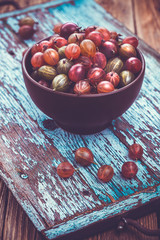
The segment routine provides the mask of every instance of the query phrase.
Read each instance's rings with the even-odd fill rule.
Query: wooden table
[[[152,46],[158,51],[160,52],[159,45],[157,40],[160,35],[160,30],[158,26],[159,22],[158,18],[159,14],[157,8],[158,1],[149,1],[150,7],[146,8],[146,2],[148,5],[148,1],[130,1],[125,2],[125,4],[120,1],[112,1],[112,6],[111,4],[96,0],[99,3],[121,21],[124,22],[127,27],[144,39]],[[0,239],[5,240],[11,239],[12,240],[40,240],[44,238],[35,228],[22,208],[15,199],[10,190],[9,190],[1,179],[0,186],[0,218],[1,222],[0,231]],[[157,240],[159,237],[148,237],[142,234],[138,233],[134,229],[130,229],[118,236],[114,228],[110,230],[86,239],[94,240],[103,239],[109,240],[110,239],[134,239]],[[137,220],[145,226],[152,229],[158,229],[159,217],[160,213],[158,208],[156,211],[152,212],[148,215]],[[159,55],[155,52],[149,48],[150,53],[158,59]],[[149,28],[153,21],[154,21],[154,28]],[[9,9],[3,9],[4,12]],[[25,7],[25,0],[23,3]],[[143,8],[146,11],[142,11]],[[150,35],[151,37],[147,36]],[[154,14],[151,13],[154,12]]]

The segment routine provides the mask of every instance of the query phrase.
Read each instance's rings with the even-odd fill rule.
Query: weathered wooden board
[[[149,202],[160,198],[160,169],[159,146],[159,86],[160,65],[159,61],[160,55],[152,54],[152,50],[140,40],[140,47],[144,54],[146,62],[146,72],[143,86],[138,98],[128,111],[112,123],[110,127],[99,133],[90,136],[70,134],[59,128],[54,129],[54,121],[42,113],[31,100],[26,90],[23,80],[21,69],[21,60],[23,50],[37,41],[45,37],[53,34],[53,25],[58,22],[74,21],[83,27],[95,24],[105,26],[110,30],[115,30],[126,36],[132,34],[92,0],[86,1],[82,0],[72,2],[56,1],[1,15],[0,26],[0,52],[1,56],[0,67],[0,149],[0,174],[36,227],[40,231],[49,239],[56,238],[82,229],[88,226],[114,217],[139,207]],[[136,179],[125,180],[121,175],[121,167],[124,162],[129,160],[128,155],[128,147],[135,140],[144,147],[144,155],[142,161],[136,161],[139,169]],[[18,20],[27,14],[39,22],[38,30],[31,40],[22,41],[17,34],[18,30]],[[80,167],[75,163],[73,150],[82,146],[87,146],[92,150],[97,164],[86,168]],[[58,164],[66,159],[79,169],[70,179],[65,180],[58,177],[56,173],[56,168]],[[115,173],[113,178],[107,185],[97,180],[97,169],[103,164],[112,164]]]

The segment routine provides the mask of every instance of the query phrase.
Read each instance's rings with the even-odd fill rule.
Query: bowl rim
[[[56,95],[60,95],[64,96],[80,98],[97,98],[106,96],[111,95],[117,94],[121,92],[126,90],[126,89],[130,88],[130,86],[134,85],[141,77],[144,73],[145,69],[145,61],[144,57],[142,53],[139,49],[140,48],[136,48],[137,51],[140,56],[142,64],[142,66],[141,70],[138,75],[132,82],[125,86],[121,88],[115,90],[111,92],[105,93],[87,94],[81,95],[70,93],[62,92],[58,91],[54,91],[50,88],[48,88],[40,84],[30,76],[26,68],[26,59],[28,55],[31,51],[32,46],[28,48],[28,49],[25,53],[22,60],[22,67],[23,71],[28,79],[35,85],[42,89],[47,91],[48,92]],[[50,37],[47,37],[35,43],[35,44],[45,40],[50,39]]]

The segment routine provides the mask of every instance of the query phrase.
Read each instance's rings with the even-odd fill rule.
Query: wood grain
[[[34,109],[34,105],[30,101],[24,94],[23,96],[24,87],[18,77],[19,68],[16,68],[20,62],[22,52],[26,47],[31,45],[40,38],[51,33],[51,28],[56,21],[56,16],[52,21],[49,15],[42,14],[38,11],[30,14],[42,22],[41,29],[34,37],[33,41],[26,41],[22,43],[16,35],[18,25],[17,24],[19,17],[15,18],[9,18],[5,23],[1,22],[2,26],[1,34],[5,40],[3,43],[4,50],[6,48],[16,49],[14,59],[9,56],[9,54],[3,53],[4,60],[6,56],[10,63],[7,67],[7,72],[12,72],[12,79],[17,80],[14,82],[7,79],[7,83],[2,81],[4,89],[1,95],[5,99],[1,99],[3,106],[0,111],[5,114],[6,109],[10,109],[14,106],[15,110],[11,119],[9,112],[7,112],[7,118],[4,118],[5,127],[2,120],[3,132],[1,133],[7,137],[3,137],[1,143],[1,149],[5,150],[10,159],[15,158],[14,162],[17,166],[22,157],[23,161],[23,165],[21,171],[28,168],[28,175],[30,180],[33,181],[31,174],[31,170],[35,171],[35,179],[37,171],[41,171],[44,175],[46,170],[52,170],[44,164],[30,170],[32,160],[43,162],[43,156],[48,156],[46,160],[52,164],[53,162],[52,156],[55,156],[54,162],[63,161],[65,158],[72,162],[71,151],[72,147],[75,146],[72,142],[76,143],[76,146],[84,143],[89,146],[93,144],[96,145],[97,138],[102,141],[105,150],[107,150],[109,156],[113,159],[117,152],[112,149],[115,143],[119,144],[118,139],[114,137],[115,132],[122,143],[123,151],[119,154],[123,156],[122,162],[125,161],[125,155],[127,151],[128,142],[133,141],[134,137],[140,136],[140,130],[139,128],[134,132],[126,130],[127,119],[131,118],[130,114],[127,115],[114,123],[113,127],[105,133],[107,137],[103,136],[103,134],[96,135],[96,137],[91,139],[87,137],[77,137],[76,139],[71,135],[60,130],[56,130],[55,133],[49,131],[43,126],[43,122],[46,118],[38,111]],[[41,240],[41,235],[37,234],[37,233],[24,213],[15,200],[9,191],[6,212],[5,224],[2,230],[3,240],[10,239],[10,235],[15,240],[33,240],[31,239]],[[144,182],[142,185],[141,176],[139,176],[138,183],[138,189],[142,190],[144,186],[151,186],[157,181],[158,183],[157,177],[153,178],[148,184],[148,177],[144,178]],[[146,226],[157,227],[157,223],[156,214],[154,213],[147,218],[149,221],[141,220]],[[114,231],[111,231],[111,234],[105,233],[94,237],[91,239],[113,239],[117,239]],[[141,170],[144,176],[152,174],[147,166],[153,165],[151,158],[146,166],[145,160],[141,167]],[[111,185],[117,185],[117,192],[114,196],[114,191],[112,191],[112,186],[110,186],[110,193],[118,200],[122,195],[118,189],[120,187],[116,178]],[[154,141],[157,134],[157,125],[152,134],[145,133],[142,144],[145,146],[150,135]],[[89,184],[86,170],[79,170],[80,175],[85,179],[85,185],[83,180],[82,187],[94,182],[96,180],[92,180]],[[99,190],[92,188],[95,192],[100,194],[101,199],[106,202],[111,201]],[[126,233],[121,237],[124,239],[138,239],[136,234],[135,238],[134,238],[133,234]],[[98,153],[94,153],[99,164],[103,162],[104,154],[98,159]],[[18,119],[16,116],[17,111],[22,113],[25,109],[26,114],[22,115],[22,119]],[[16,151],[21,145],[20,159],[16,158]],[[6,210],[3,201],[1,203],[2,213]],[[10,35],[15,41],[8,42],[7,39]],[[2,183],[2,196],[5,196],[5,191]],[[128,189],[129,185],[127,186],[129,193],[136,191],[136,189]],[[150,104],[155,108],[156,104],[153,100]],[[45,143],[43,141],[46,137],[51,140]],[[5,61],[2,61],[2,67],[6,66]],[[135,125],[134,118],[131,123],[131,126]],[[158,157],[157,159],[157,165],[154,166],[158,168],[159,164]],[[11,97],[11,101],[7,99],[9,93]],[[140,239],[149,239],[140,235]],[[60,143],[58,135],[61,136],[62,141]],[[155,152],[151,157],[153,158],[157,156]],[[96,200],[95,196],[92,191],[92,197]],[[17,218],[19,222],[19,226],[16,225]],[[26,156],[30,156],[30,161],[25,157]],[[111,141],[112,143],[110,147],[106,148],[110,143]],[[30,116],[30,120],[27,119],[27,114]],[[148,120],[150,125],[153,119]],[[153,147],[155,146],[152,145],[151,153],[153,153]],[[109,189],[102,186],[105,191]],[[31,229],[33,227],[33,231],[29,231],[26,229]],[[37,137],[42,137],[40,142]],[[147,56],[148,64],[150,56]],[[29,110],[33,106],[34,111]],[[27,121],[28,127],[26,128],[25,124]],[[35,185],[33,191],[35,191],[37,183]],[[154,63],[153,67],[159,66]],[[68,144],[66,144],[66,137],[68,140]],[[6,165],[5,169],[11,167]],[[135,107],[139,108],[141,106],[138,105]],[[13,176],[15,173],[14,168],[13,170]],[[12,138],[10,137],[10,133],[12,133]],[[9,145],[11,149],[9,151],[8,147]],[[4,218],[4,214],[2,214],[2,219]],[[144,151],[148,152],[149,148]],[[45,22],[49,23],[46,26]],[[142,98],[145,98],[144,93]],[[4,155],[1,156],[1,160],[4,156]],[[2,29],[4,25],[6,28]],[[148,67],[148,73],[150,70]],[[32,138],[32,144],[30,142]],[[30,150],[28,155],[28,149]],[[117,166],[117,172],[119,166]],[[44,200],[42,196],[42,202]],[[49,208],[49,205],[45,207]],[[44,194],[47,189],[45,189]],[[33,201],[35,201],[32,196]],[[110,138],[108,139],[109,134]]]

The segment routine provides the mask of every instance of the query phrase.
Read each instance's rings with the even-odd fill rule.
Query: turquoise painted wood
[[[144,82],[140,94],[132,106],[120,117],[113,121],[110,127],[99,133],[92,135],[76,135],[66,132],[59,128],[53,130],[53,120],[44,115],[34,104],[28,94],[23,81],[21,66],[22,52],[37,41],[53,34],[53,25],[59,22],[72,21],[83,27],[94,25],[106,26],[109,30],[117,31],[126,36],[132,34],[102,8],[92,0],[80,1],[55,1],[0,15],[0,121],[0,175],[30,218],[37,229],[43,233],[48,239],[53,239],[76,231],[104,220],[110,219],[133,210],[142,206],[153,200],[160,199],[160,163],[159,144],[160,134],[159,89],[160,61],[160,56],[140,40],[140,47],[143,52],[146,63],[146,72]],[[129,160],[127,147],[135,141],[144,147],[144,154],[142,160],[137,162],[139,170],[136,179],[126,180],[121,175],[121,167],[123,163]],[[19,28],[18,23],[19,19],[27,15],[33,17],[39,24],[33,39],[22,41],[17,34]],[[92,165],[86,168],[81,167],[75,163],[73,150],[83,146],[88,146],[94,154],[96,165]],[[70,161],[78,171],[70,178],[66,180],[59,178],[56,173],[56,168],[59,163],[66,160]],[[114,169],[114,178],[108,183],[102,183],[97,178],[97,169],[104,164],[110,164]]]

